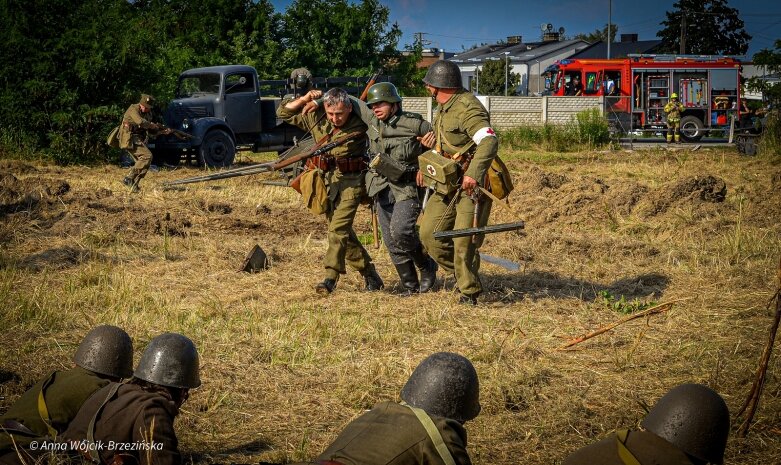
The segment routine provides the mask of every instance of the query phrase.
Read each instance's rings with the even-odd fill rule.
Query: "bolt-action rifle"
[[[373,200],[370,207],[371,213],[372,235],[375,248],[380,248],[378,224],[378,214],[376,210],[376,204]],[[360,101],[366,102],[369,90],[376,82],[384,70],[380,66],[367,82],[365,87],[359,97]]]
[[[322,142],[299,154],[271,162],[264,163],[228,170],[213,174],[182,179],[170,182],[163,183],[163,187],[167,188],[172,186],[192,183],[225,179],[233,177],[252,175],[267,172],[276,171],[293,164],[306,159],[324,154],[337,147],[363,134],[363,132],[352,132],[338,139],[328,143]]]

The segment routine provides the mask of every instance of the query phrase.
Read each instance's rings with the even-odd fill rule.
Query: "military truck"
[[[251,150],[257,152],[273,151],[280,152],[293,146],[304,133],[298,128],[278,120],[276,116],[276,109],[281,102],[280,97],[262,96],[260,82],[256,71],[252,66],[238,65],[228,65],[190,69],[181,73],[178,80],[175,97],[164,111],[163,118],[168,127],[188,133],[192,137],[176,137],[172,135],[157,138],[150,143],[156,164],[177,164],[183,160],[193,160],[210,168],[227,167],[233,163],[237,150]]]

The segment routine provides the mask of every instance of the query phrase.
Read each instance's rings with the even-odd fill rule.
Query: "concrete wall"
[[[522,126],[549,124],[561,125],[571,121],[578,112],[592,108],[598,108],[601,112],[603,105],[603,97],[525,97],[479,96],[481,101],[490,113],[492,126],[498,129],[512,128]],[[425,97],[408,97],[403,99],[403,110],[419,113],[428,121],[432,121],[434,108],[432,99]]]

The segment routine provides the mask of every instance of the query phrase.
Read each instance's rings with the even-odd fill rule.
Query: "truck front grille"
[[[185,107],[179,106],[175,108],[174,114],[177,120],[180,121],[185,118],[191,119],[204,117],[211,116],[205,106],[201,106]]]

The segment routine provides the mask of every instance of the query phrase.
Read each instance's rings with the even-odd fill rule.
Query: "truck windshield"
[[[220,90],[220,74],[210,73],[211,74],[190,75],[184,76],[180,78],[176,94],[176,98],[186,98],[199,95],[212,94],[218,94]]]

